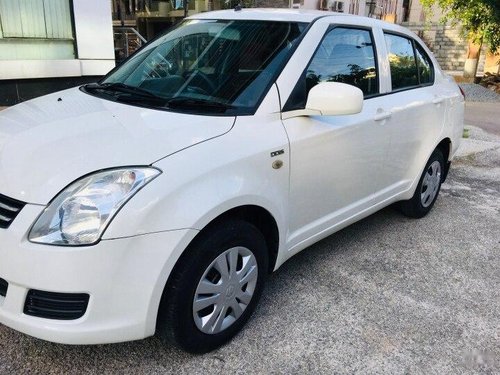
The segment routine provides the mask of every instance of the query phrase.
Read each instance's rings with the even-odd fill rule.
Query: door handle
[[[432,103],[438,105],[436,104],[440,104],[444,101],[444,97],[435,97],[432,101]]]
[[[383,111],[385,112],[378,112],[374,117],[374,121],[381,121],[390,118],[392,116],[392,112],[386,111],[388,112]]]

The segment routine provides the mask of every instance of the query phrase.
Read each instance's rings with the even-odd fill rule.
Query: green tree
[[[481,46],[484,42],[488,45],[491,52],[494,53],[500,49],[500,0],[420,0],[428,12],[432,12],[431,8],[436,5],[442,10],[444,15],[442,19],[443,22],[451,22],[452,25],[461,25],[463,33],[467,40]],[[468,56],[469,59],[477,59],[473,69],[473,76],[475,76],[479,54],[478,49],[476,56]]]

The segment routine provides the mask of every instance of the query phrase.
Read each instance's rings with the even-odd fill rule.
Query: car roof
[[[257,20],[280,21],[305,22],[311,22],[320,17],[340,15],[345,16],[345,14],[328,11],[292,9],[253,8],[246,8],[239,10],[231,9],[200,13],[188,17],[188,19],[219,19],[242,20]]]
[[[317,19],[325,17],[329,17],[337,18],[340,24],[347,19],[352,23],[363,26],[378,26],[386,30],[396,31],[413,35],[409,30],[398,25],[367,17],[329,11],[299,9],[279,8],[275,9],[271,8],[244,8],[239,10],[231,9],[199,13],[187,18],[190,19],[206,19],[245,20],[280,21],[299,22],[311,23]]]

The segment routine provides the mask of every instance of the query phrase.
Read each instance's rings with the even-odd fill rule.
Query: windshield
[[[95,95],[120,101],[127,101],[133,104],[199,112],[212,112],[236,114],[253,113],[275,75],[289,56],[290,51],[307,25],[302,23],[292,22],[221,20],[187,20],[175,29],[150,43],[104,79],[100,84],[87,86],[86,91]]]

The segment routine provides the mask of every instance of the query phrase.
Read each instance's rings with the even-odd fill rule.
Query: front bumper
[[[198,231],[189,229],[163,232],[113,240],[103,240],[94,246],[78,247],[62,247],[33,244],[27,240],[28,230],[42,210],[42,206],[26,205],[19,215],[8,229],[0,229],[0,278],[8,282],[6,297],[0,296],[0,323],[19,331],[49,341],[68,344],[95,344],[119,342],[140,339],[153,335],[155,331],[157,312],[162,292],[169,274],[179,256]],[[76,320],[47,319],[26,315],[23,311],[29,289],[60,293],[86,293],[90,295],[88,306],[84,315]]]

